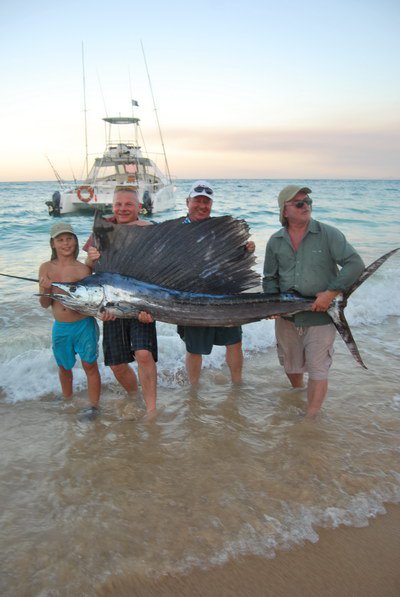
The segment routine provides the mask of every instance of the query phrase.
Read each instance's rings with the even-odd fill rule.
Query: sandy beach
[[[98,597],[122,597],[128,595],[138,597],[174,597],[179,596],[226,597],[243,596],[266,597],[398,597],[400,593],[400,569],[399,565],[400,543],[400,506],[386,505],[387,514],[371,519],[367,528],[341,527],[335,530],[319,529],[320,540],[314,545],[309,542],[286,551],[279,552],[275,558],[248,557],[206,570],[194,570],[189,575],[163,577],[153,582],[146,579],[113,577],[95,590]]]

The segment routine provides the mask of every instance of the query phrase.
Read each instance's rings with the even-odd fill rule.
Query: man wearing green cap
[[[332,362],[333,346],[336,330],[329,316],[326,312],[335,297],[350,287],[358,278],[364,269],[364,263],[359,255],[338,229],[315,220],[311,216],[312,210],[311,189],[302,185],[288,185],[279,193],[278,200],[282,228],[272,236],[267,243],[264,266],[263,290],[268,293],[295,291],[304,296],[315,296],[315,301],[310,312],[301,312],[289,317],[276,318],[275,327],[278,357],[293,387],[302,388],[304,372],[308,374],[307,397],[307,416],[313,418],[320,411],[328,386],[328,373]]]

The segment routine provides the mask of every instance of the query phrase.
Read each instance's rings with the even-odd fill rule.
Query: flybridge
[[[107,150],[111,150],[118,149],[118,156],[122,156],[124,151],[126,156],[130,150],[138,150],[141,148],[138,144],[138,127],[140,120],[139,118],[126,116],[119,116],[115,117],[104,117],[102,120],[108,124],[106,139]],[[133,138],[123,138],[125,134],[121,135],[119,129],[115,128],[121,125],[133,125]],[[142,152],[137,152],[135,153],[139,154]]]

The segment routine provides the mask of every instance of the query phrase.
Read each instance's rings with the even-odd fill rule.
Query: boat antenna
[[[105,101],[105,97],[103,91],[103,89],[100,77],[98,70],[97,71],[97,78],[101,96],[103,102],[104,112],[107,119],[109,115],[107,110],[107,106]],[[106,146],[108,144],[110,135],[107,135],[108,127],[107,129],[107,124],[108,123],[104,122],[104,132],[105,142]]]
[[[142,41],[140,40],[143,55],[147,74],[149,82],[149,85],[153,102],[153,105],[156,117],[161,142],[165,161],[166,168],[169,180],[171,183],[171,177],[168,163],[165,148],[161,129],[158,117],[152,86],[150,77],[144,48]]]
[[[86,96],[86,90],[85,73],[84,50],[84,45],[82,40],[82,62],[83,84],[83,88],[84,110],[84,118],[85,140],[85,158],[86,174],[86,178],[88,178],[88,147],[87,124],[87,119]]]
[[[129,83],[129,87],[131,102],[131,107],[132,117],[134,118],[135,114],[134,113],[134,107],[138,107],[139,105],[137,101],[138,100],[131,99],[133,98],[132,85],[131,74],[130,69],[128,69]],[[135,145],[138,146],[138,123],[134,123],[134,125]]]
[[[77,181],[74,171],[71,161],[69,161],[69,163],[71,170],[72,175],[74,182],[74,184],[77,184]]]
[[[98,70],[97,71],[97,77],[100,90],[100,93],[102,98],[105,114],[107,118],[108,116],[107,108],[106,104],[102,86]]]
[[[140,126],[140,124],[138,124],[138,129],[140,133],[141,144],[143,145],[144,149],[146,154],[149,154],[148,153],[145,140],[143,134],[142,130]]]

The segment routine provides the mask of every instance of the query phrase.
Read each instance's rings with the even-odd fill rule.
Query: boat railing
[[[125,139],[121,138],[116,138],[114,139],[108,139],[106,145],[107,149],[111,146],[116,147],[120,145],[123,145],[128,146],[131,148],[140,148],[140,146],[135,144],[135,142],[130,138]]]

